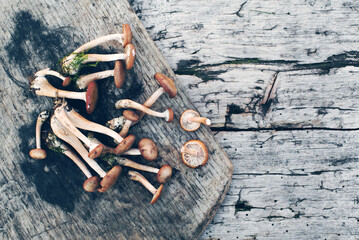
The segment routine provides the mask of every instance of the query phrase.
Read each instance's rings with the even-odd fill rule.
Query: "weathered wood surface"
[[[81,187],[85,178],[70,161],[51,152],[46,160],[32,160],[28,155],[29,150],[35,146],[35,123],[38,112],[52,107],[52,99],[37,96],[29,91],[27,78],[38,70],[48,67],[55,69],[58,60],[82,44],[97,37],[111,33],[120,32],[123,23],[128,23],[132,26],[137,56],[134,68],[128,72],[125,86],[121,90],[115,89],[112,79],[100,82],[100,105],[89,119],[102,123],[121,113],[113,108],[115,101],[121,98],[129,98],[142,102],[159,87],[153,78],[155,72],[161,72],[177,79],[148,35],[126,0],[119,1],[43,1],[11,2],[1,1],[0,34],[0,74],[2,78],[0,89],[1,100],[0,105],[1,160],[0,165],[0,239],[191,239],[198,238],[223,200],[230,183],[232,172],[232,165],[225,153],[219,146],[209,128],[203,127],[194,133],[184,132],[179,126],[179,116],[185,109],[194,107],[176,80],[179,89],[178,96],[173,99],[163,96],[153,109],[160,110],[170,106],[175,111],[175,119],[173,123],[167,124],[161,119],[146,117],[130,131],[139,138],[149,137],[157,143],[159,150],[159,159],[149,165],[160,166],[166,163],[174,168],[173,178],[165,186],[161,197],[155,205],[150,205],[151,194],[140,185],[122,177],[113,189],[104,194],[97,193],[91,194],[84,192]],[[203,168],[195,170],[187,168],[180,160],[179,148],[189,139],[202,139],[208,147],[211,158]],[[112,45],[96,49],[103,52],[112,52],[120,48]],[[150,174],[143,174],[154,183],[155,177]],[[110,68],[112,64],[103,64],[98,68]],[[83,104],[77,103],[77,107],[83,108]]]
[[[227,198],[200,239],[356,239],[358,235],[358,155],[356,150],[358,146],[358,92],[359,62],[357,33],[359,25],[359,5],[357,1],[306,0],[284,1],[268,0],[210,1],[158,1],[132,0],[131,5],[170,65],[174,69],[181,83],[200,112],[213,120],[217,139],[225,149],[234,164],[234,175]],[[272,100],[263,105],[266,93],[275,80],[277,88]]]

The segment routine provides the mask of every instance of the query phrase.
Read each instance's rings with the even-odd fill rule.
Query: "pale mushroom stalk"
[[[89,147],[89,152],[90,150],[89,156],[93,156],[93,158],[94,158],[98,157],[101,153],[103,148],[103,144],[100,144],[93,142],[78,130],[68,117],[66,113],[65,106],[67,106],[63,104],[62,106],[58,107],[55,111],[55,115],[62,125],[63,125],[73,134],[77,137],[85,144]]]
[[[70,84],[71,80],[70,76],[66,77],[62,75],[59,72],[55,71],[49,69],[51,68],[47,68],[42,70],[41,70],[35,73],[35,74],[36,77],[40,76],[45,77],[47,75],[55,76],[63,81],[62,85],[64,86],[68,86]]]
[[[157,117],[164,118],[167,122],[171,122],[173,119],[173,111],[171,108],[167,108],[164,112],[158,112],[150,109],[140,104],[129,99],[121,99],[123,100],[118,100],[115,105],[115,106],[117,109],[124,108],[131,108],[139,110],[149,115],[151,115]]]
[[[36,141],[36,148],[31,150],[29,153],[30,156],[35,159],[42,159],[46,158],[47,154],[45,150],[41,148],[41,128],[44,122],[48,119],[49,115],[49,112],[47,111],[42,111],[38,116],[36,123],[35,137]]]
[[[132,122],[135,122],[139,120],[139,117],[134,111],[126,110],[124,112],[123,110],[123,115],[126,120],[127,120],[123,126],[119,134],[123,137],[127,136],[129,130]]]
[[[201,123],[209,126],[210,124],[211,126],[211,120],[207,118],[203,117],[191,117],[186,120],[190,123]]]
[[[153,197],[150,203],[150,204],[154,204],[157,200],[159,197],[161,193],[163,188],[163,184],[162,183],[158,189],[157,189],[143,176],[139,173],[135,171],[129,171],[128,174],[129,178],[132,180],[140,182],[143,186],[153,194]]]

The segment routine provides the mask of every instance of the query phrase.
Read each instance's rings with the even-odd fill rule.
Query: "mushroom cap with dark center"
[[[132,122],[137,122],[139,119],[139,115],[133,111],[129,110],[124,110],[123,113],[124,118],[126,118],[126,119],[131,121]]]
[[[140,150],[142,157],[149,161],[152,161],[156,159],[158,155],[158,151],[156,146],[154,142],[150,139],[146,138],[144,138],[140,140],[138,144],[138,149]]]
[[[172,98],[176,96],[177,94],[177,89],[172,79],[161,73],[156,73],[154,76],[155,78],[160,84],[163,88],[169,95],[170,98]]]
[[[131,69],[134,63],[136,52],[135,48],[130,42],[128,45],[126,45],[125,49],[125,53],[127,56],[125,60],[126,69],[128,70]]]
[[[105,192],[113,186],[116,182],[118,178],[122,171],[122,170],[121,166],[117,165],[116,165],[105,175],[100,183],[101,187],[101,188],[97,190],[100,192]]]
[[[104,148],[104,145],[103,144],[99,144],[96,148],[89,152],[88,157],[92,159],[99,157],[101,155]]]
[[[185,165],[191,168],[197,168],[206,164],[209,156],[207,147],[205,145],[202,141],[196,140],[190,140],[183,145],[183,148],[187,148],[196,151],[196,157],[181,151],[181,155],[182,159]]]
[[[97,104],[98,96],[98,90],[97,83],[94,81],[88,85],[88,87],[86,93],[86,110],[88,114],[91,114],[95,109]]]
[[[125,79],[125,65],[123,61],[119,60],[117,60],[116,62],[115,60],[114,77],[114,81],[117,88],[121,88],[123,86]]]
[[[151,201],[150,204],[154,204],[158,199],[160,196],[163,189],[163,184],[161,184],[159,188],[158,188]]]
[[[45,159],[47,157],[47,153],[44,149],[36,148],[37,149],[32,149],[29,153],[30,157],[34,159]]]
[[[157,175],[157,182],[161,183],[165,183],[166,182],[171,178],[172,174],[172,167],[168,165],[165,165],[161,167]]]
[[[65,78],[62,84],[65,88],[67,86],[71,83],[71,79],[70,76],[69,76]]]
[[[186,131],[192,132],[190,131],[195,131],[200,127],[201,123],[194,122],[190,123],[188,120],[189,118],[194,117],[200,117],[199,113],[193,110],[189,109],[182,113],[180,120],[180,124],[182,128]]]
[[[132,39],[132,32],[130,27],[129,24],[123,24],[122,31],[123,36],[124,34],[123,41],[123,45],[124,47],[130,43],[131,43]]]
[[[133,135],[128,135],[116,148],[114,151],[116,155],[118,155],[130,149],[132,146],[135,140],[135,136]]]
[[[172,109],[171,108],[167,108],[168,114],[168,118],[167,116],[165,120],[168,122],[172,122],[174,118],[174,113]]]
[[[93,192],[97,191],[97,190],[100,186],[100,178],[97,176],[93,176],[89,178],[84,182],[83,187],[83,189],[88,192]]]

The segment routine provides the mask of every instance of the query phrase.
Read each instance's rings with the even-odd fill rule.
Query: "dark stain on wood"
[[[241,190],[238,195],[238,199],[236,203],[235,204],[235,214],[240,211],[249,211],[253,208],[255,208],[249,204],[248,201],[242,200],[241,199]]]

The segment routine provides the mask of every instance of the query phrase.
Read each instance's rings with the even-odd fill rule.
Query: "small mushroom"
[[[123,137],[127,136],[128,132],[132,122],[137,122],[139,120],[139,116],[133,111],[129,110],[124,110],[123,113],[124,118],[127,120],[123,126],[119,134]]]
[[[29,153],[30,157],[34,159],[45,159],[47,155],[46,151],[45,150],[41,148],[41,128],[44,122],[48,119],[49,115],[49,112],[47,111],[42,111],[38,116],[36,124],[36,148],[31,150]]]
[[[153,116],[163,118],[168,122],[172,122],[174,117],[174,114],[172,109],[171,108],[167,108],[164,112],[157,112],[150,109],[140,104],[129,99],[120,99],[122,100],[118,100],[115,104],[115,106],[117,109],[124,108],[131,108],[139,110]]]
[[[71,83],[71,79],[68,75],[68,77],[66,77],[62,75],[58,72],[51,70],[49,69],[51,68],[48,68],[41,70],[35,73],[35,77],[40,76],[45,77],[47,75],[51,75],[56,77],[62,80],[63,82],[62,84],[64,87],[69,85]]]
[[[143,176],[139,173],[135,171],[129,171],[128,174],[129,178],[132,180],[140,182],[143,186],[153,194],[153,197],[150,203],[150,204],[154,204],[158,199],[160,196],[163,189],[163,185],[162,183],[158,189],[157,189]]]
[[[74,57],[69,58],[65,58],[61,63],[61,66],[62,70],[65,74],[74,75],[78,72],[79,72],[81,65],[92,62],[107,62],[111,61],[124,60],[125,62],[126,68],[127,70],[131,69],[134,63],[136,52],[135,47],[130,43],[128,44],[127,44],[124,50],[124,53],[112,54],[78,54],[76,53],[69,55]]]
[[[31,89],[34,90],[37,95],[39,95],[57,98],[57,97],[61,98],[65,98],[82,100],[86,102],[86,109],[87,113],[91,114],[94,110],[96,107],[98,96],[98,88],[96,82],[91,82],[88,87],[86,92],[74,92],[57,89],[50,84],[44,76],[37,76],[31,83]]]
[[[85,144],[89,147],[89,151],[88,157],[93,158],[99,157],[104,147],[104,145],[102,144],[96,143],[92,141],[79,131],[68,117],[66,113],[65,106],[66,108],[66,103],[65,103],[55,109],[54,114],[60,123],[70,131],[68,132],[70,132],[77,137]]]
[[[49,149],[56,149],[56,151],[59,151],[68,157],[77,165],[87,178],[83,185],[83,189],[88,192],[96,192],[100,185],[100,178],[97,176],[93,176],[87,167],[82,161],[68,146],[58,139],[55,135],[50,132],[46,141],[48,145]]]
[[[183,145],[181,149],[181,156],[183,161],[185,165],[191,168],[197,168],[201,166],[205,165],[208,159],[208,150],[207,148],[202,141],[196,140],[190,140]]]
[[[50,124],[53,131],[56,136],[71,145],[80,155],[87,163],[90,167],[96,171],[102,179],[100,183],[101,188],[97,191],[103,192],[107,191],[110,187],[114,185],[118,178],[122,170],[121,166],[115,166],[107,173],[99,166],[97,162],[88,156],[89,153],[81,143],[80,141],[69,129],[62,125],[58,118],[53,114]]]
[[[103,79],[109,77],[114,77],[114,81],[117,88],[121,88],[124,82],[125,78],[125,67],[123,61],[119,60],[115,62],[115,66],[113,70],[108,70],[80,76],[76,82],[78,88],[81,89],[86,89],[91,82],[96,80]]]
[[[180,119],[180,124],[183,129],[190,132],[192,131],[196,131],[200,126],[202,124],[209,125],[207,126],[211,125],[211,120],[207,118],[203,117],[200,117],[200,114],[197,112],[193,110],[190,109],[183,112]]]

